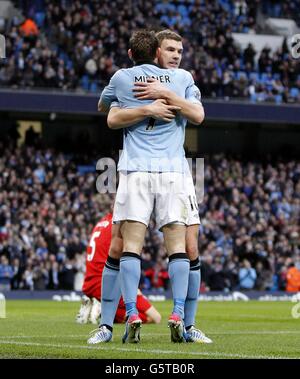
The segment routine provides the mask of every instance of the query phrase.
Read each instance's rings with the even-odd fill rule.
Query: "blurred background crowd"
[[[132,65],[127,56],[128,41],[133,31],[140,28],[172,28],[183,36],[184,52],[182,67],[192,72],[203,98],[240,99],[281,103],[300,103],[300,61],[292,58],[286,39],[276,52],[266,45],[258,54],[251,43],[243,49],[234,42],[233,33],[259,33],[258,15],[293,19],[300,26],[300,0],[279,1],[275,0],[156,0],[130,0],[125,3],[120,0],[13,0],[17,12],[9,18],[0,17],[0,33],[6,37],[6,59],[0,59],[0,86],[21,89],[36,89],[40,88],[100,93],[116,70]],[[39,138],[29,131],[23,145],[16,145],[17,136],[10,135],[0,143],[0,289],[54,289],[81,290],[85,269],[85,253],[91,231],[98,220],[110,211],[114,196],[97,193],[95,168],[98,156],[92,152],[87,156],[65,153],[44,147]],[[269,156],[246,159],[240,156],[218,154],[205,157],[205,197],[198,207],[201,219],[199,242],[202,276],[201,290],[277,290],[300,291],[300,160]],[[143,250],[141,289],[157,288],[163,291],[169,287],[167,268],[168,263],[161,235],[152,219]]]
[[[26,139],[24,145],[18,147],[10,137],[0,143],[0,287],[16,289],[72,289],[81,290],[85,269],[85,253],[91,231],[98,220],[110,211],[113,195],[99,194],[96,190],[97,173],[94,169],[97,159],[90,156],[90,163],[84,171],[80,155],[66,155],[49,148],[42,148],[37,140]],[[300,162],[295,160],[286,161],[282,158],[267,157],[263,160],[245,160],[241,157],[219,154],[205,157],[205,197],[198,207],[201,219],[199,242],[199,247],[202,266],[202,291],[213,290],[227,291],[236,289],[281,290],[300,290]],[[143,251],[141,288],[157,288],[163,291],[168,288],[167,259],[161,234],[156,228],[155,222],[151,221]]]
[[[69,90],[100,92],[117,69],[132,65],[127,56],[128,41],[132,32],[139,28],[151,28],[158,30],[165,28],[174,29],[183,36],[184,56],[182,67],[191,71],[203,97],[230,99],[250,99],[257,102],[264,101],[279,103],[287,103],[300,102],[300,60],[293,59],[285,40],[280,48],[274,51],[267,45],[258,53],[250,42],[244,49],[234,43],[231,33],[259,33],[258,14],[293,19],[300,25],[299,14],[300,4],[299,0],[290,0],[286,2],[274,0],[182,0],[171,1],[161,0],[130,0],[125,3],[121,0],[56,0],[15,0],[14,3],[21,12],[8,21],[0,18],[0,32],[6,36],[7,60],[0,60],[0,86],[7,86],[19,88],[38,88],[42,87]]]

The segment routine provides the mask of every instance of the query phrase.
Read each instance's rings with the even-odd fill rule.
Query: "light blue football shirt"
[[[145,119],[123,130],[123,150],[118,165],[118,171],[140,171],[163,172],[185,172],[187,163],[185,157],[184,145],[185,131],[187,120],[178,113],[174,120],[168,123],[162,120],[154,120],[150,118]],[[133,87],[135,82],[146,82],[148,77],[154,77],[178,95],[194,103],[201,104],[201,95],[199,90],[195,85],[191,74],[183,69],[163,69],[154,64],[143,64],[127,69],[122,69],[116,72],[111,79],[109,85],[104,88],[100,99],[107,107],[111,106],[117,106],[121,108],[133,108],[148,104],[154,100],[139,100],[134,97]]]

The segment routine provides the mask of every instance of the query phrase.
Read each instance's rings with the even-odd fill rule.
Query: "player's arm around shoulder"
[[[151,116],[147,106],[140,107],[134,108],[129,108],[111,107],[108,114],[107,121],[108,127],[111,129],[119,129],[128,127],[133,125],[147,117]]]
[[[204,121],[205,115],[204,109],[202,104],[200,103],[195,103],[190,100],[182,98],[174,93],[172,93],[167,99],[168,103],[177,106],[181,108],[181,112],[182,116],[186,118],[191,124],[198,125],[202,123]]]
[[[114,106],[110,109],[107,120],[108,127],[111,129],[119,129],[128,127],[133,125],[145,119],[150,117],[168,122],[175,118],[176,112],[181,110],[181,108],[173,105],[168,105],[165,100],[158,99],[147,105],[134,108],[122,108]]]
[[[191,124],[198,125],[202,123],[205,117],[205,112],[201,100],[201,93],[199,89],[195,84],[192,75],[187,71],[179,68],[178,70],[184,79],[183,82],[186,85],[185,98],[180,97],[176,93],[169,91],[166,99],[169,104],[176,105],[181,107],[181,112],[182,116],[186,118]]]
[[[183,69],[177,69],[177,79],[182,81],[182,85],[186,87],[185,99],[178,95],[154,79],[148,79],[148,83],[135,83],[133,91],[135,92],[135,97],[141,100],[158,99],[164,100],[171,106],[176,107],[177,112],[180,109],[181,114],[192,124],[201,124],[204,119],[204,110],[201,101],[201,95],[200,90],[196,87],[191,74]]]

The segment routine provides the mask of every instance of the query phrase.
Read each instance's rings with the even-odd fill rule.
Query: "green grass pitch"
[[[141,359],[145,358],[178,359],[205,359],[274,358],[300,358],[300,319],[294,319],[291,315],[291,309],[295,304],[291,302],[260,302],[256,301],[244,302],[201,302],[198,307],[197,320],[197,326],[205,332],[213,341],[212,345],[198,344],[177,344],[171,343],[167,321],[171,308],[171,301],[158,302],[154,303],[162,315],[162,322],[158,325],[143,325],[141,332],[141,343],[123,345],[121,341],[124,325],[115,325],[113,342],[90,347],[86,343],[89,332],[94,329],[94,325],[79,325],[75,323],[75,316],[79,308],[79,303],[30,300],[27,301],[7,301],[7,319],[0,319],[0,358],[72,358]]]

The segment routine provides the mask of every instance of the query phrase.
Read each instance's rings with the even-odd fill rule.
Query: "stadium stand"
[[[127,43],[133,30],[150,26],[157,30],[162,27],[175,28],[184,38],[184,67],[192,72],[204,98],[243,99],[253,102],[294,103],[300,102],[300,61],[292,58],[287,41],[276,26],[277,17],[284,17],[290,21],[285,30],[295,23],[299,26],[299,0],[292,0],[287,3],[277,1],[213,0],[159,1],[149,0],[131,0],[124,5],[122,1],[71,0],[16,0],[0,2],[0,32],[6,36],[7,59],[0,61],[0,86],[12,88],[22,94],[24,89],[46,88],[45,95],[55,88],[70,95],[71,91],[99,93],[116,70],[131,64],[127,56]],[[0,288],[25,289],[80,289],[84,272],[84,255],[90,232],[95,224],[110,208],[113,197],[97,193],[95,186],[96,155],[67,154],[44,146],[34,134],[28,134],[23,146],[16,145],[16,135],[0,141]],[[277,156],[246,160],[226,154],[211,154],[205,158],[205,197],[199,209],[202,221],[199,242],[202,264],[202,290],[230,290],[237,289],[282,290],[292,288],[289,272],[300,271],[300,230],[299,225],[300,203],[300,163],[295,159],[284,159]],[[159,288],[163,291],[168,287],[167,262],[161,234],[155,227],[155,222],[151,221],[143,253],[143,271],[141,285],[144,289]],[[226,136],[225,132],[221,141],[211,140],[210,145],[224,144]],[[269,47],[264,45],[266,29],[269,34]],[[56,113],[50,113],[50,123],[56,119]],[[253,279],[244,280],[248,269]],[[84,147],[85,138],[80,138],[80,148]],[[291,116],[289,122],[297,123],[289,109]],[[265,148],[270,141],[259,141]],[[266,23],[270,18],[274,21],[267,28]],[[20,106],[20,110],[33,110]],[[48,99],[43,102],[49,107]]]
[[[298,11],[300,6],[300,1],[298,0],[291,0],[287,2],[283,2],[279,0],[267,0],[262,2],[262,12],[266,15],[275,18],[282,18],[295,20],[299,27],[300,23],[300,16]]]
[[[13,1],[20,14],[2,19],[2,30],[7,40],[7,60],[0,63],[0,86],[8,86],[20,88],[35,88],[40,87],[87,91],[99,93],[116,70],[130,65],[127,55],[127,44],[131,32],[137,28],[150,27],[157,29],[167,27],[177,30],[184,38],[185,53],[182,67],[192,71],[197,84],[201,89],[203,97],[222,98],[229,99],[234,98],[249,99],[255,102],[266,101],[275,103],[288,102],[300,102],[299,92],[291,91],[292,88],[300,89],[300,62],[292,58],[286,39],[277,35],[280,42],[275,51],[266,46],[257,45],[255,36],[259,37],[260,29],[259,19],[280,14],[299,23],[298,12],[293,12],[299,4],[296,0],[284,5],[279,2],[269,2],[234,0],[149,1],[133,0],[124,5],[121,1],[105,1],[99,2],[94,0],[78,1],[62,1],[52,2],[48,0],[22,1]],[[246,46],[239,43],[237,36],[242,33],[252,38]]]
[[[0,196],[0,285],[14,289],[80,289],[84,272],[84,255],[89,235],[96,221],[110,210],[111,196],[97,193],[95,186],[96,173],[81,169],[88,163],[81,164],[79,158],[36,145],[27,140],[26,144],[18,148],[11,138],[0,143],[0,185],[2,190]],[[269,158],[264,161],[248,160],[217,154],[206,157],[205,174],[205,197],[199,209],[202,222],[199,241],[202,264],[202,290],[229,290],[243,288],[242,272],[249,266],[256,274],[257,279],[252,283],[252,287],[266,290],[285,289],[288,270],[293,266],[300,271],[300,229],[299,225],[300,203],[300,166],[299,161]],[[151,221],[143,253],[143,265],[142,288],[159,288],[163,291],[169,285],[166,270],[167,261],[160,231],[155,230],[155,222]],[[94,162],[90,156],[90,166]]]

